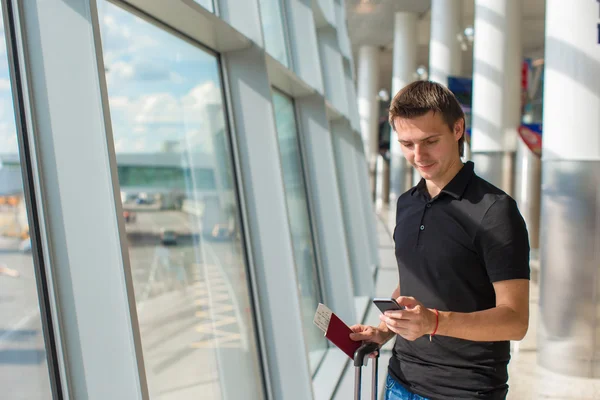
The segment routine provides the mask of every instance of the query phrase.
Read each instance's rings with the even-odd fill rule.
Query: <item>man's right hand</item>
[[[364,341],[377,343],[380,347],[384,344],[391,338],[395,335],[392,331],[388,330],[386,326],[382,323],[383,327],[376,327],[365,325],[358,324],[350,327],[353,333],[350,334],[350,339],[354,341]]]

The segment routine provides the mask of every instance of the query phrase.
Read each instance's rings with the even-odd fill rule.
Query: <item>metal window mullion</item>
[[[280,16],[283,28],[284,42],[286,49],[286,58],[288,63],[289,69],[296,71],[295,70],[295,63],[291,53],[291,39],[289,29],[289,22],[287,16],[287,6],[284,0],[274,0],[278,2],[280,11]]]
[[[253,317],[258,348],[258,352],[260,360],[265,393],[266,398],[270,399],[274,399],[271,378],[269,371],[269,360],[267,352],[267,347],[266,336],[262,322],[263,320],[259,298],[260,295],[257,283],[258,278],[256,270],[257,266],[254,262],[254,257],[252,249],[252,236],[250,230],[249,216],[243,186],[243,181],[242,166],[240,160],[240,150],[233,134],[236,131],[235,120],[232,113],[232,103],[227,64],[227,60],[220,56],[219,59],[223,95],[227,128],[229,133],[228,137],[228,143],[231,149],[233,161],[232,162],[234,177],[234,183],[238,204],[238,217],[241,225],[240,232],[243,235],[245,263],[249,278],[248,282],[253,310],[252,317]]]
[[[356,319],[352,290],[353,285],[350,270],[350,264],[342,214],[342,210],[331,137],[331,132],[327,118],[324,98],[319,95],[314,95],[299,98],[296,102],[299,118],[299,127],[302,133],[303,152],[306,157],[305,163],[310,183],[310,197],[314,200],[315,224],[319,233],[319,246],[323,261],[321,270],[327,299],[331,308],[345,321],[350,324]]]
[[[19,10],[20,28],[17,35],[24,57],[24,79],[29,87],[26,107],[31,113],[28,123],[28,134],[31,139],[31,155],[37,167],[34,176],[43,212],[40,216],[47,240],[43,245],[48,268],[52,276],[63,349],[65,384],[72,398],[148,399],[132,283],[123,220],[117,216],[122,212],[118,198],[118,181],[104,76],[96,8],[95,3],[84,0],[27,0],[15,2]]]
[[[333,144],[336,157],[336,165],[338,172],[338,179],[342,201],[343,215],[345,219],[345,225],[354,281],[354,295],[359,296],[371,295],[373,290],[372,276],[367,268],[371,263],[371,258],[370,246],[367,237],[369,231],[366,225],[366,220],[363,216],[364,210],[361,200],[362,187],[355,171],[354,139],[348,121],[339,120],[332,123]]]
[[[282,11],[286,21],[286,31],[288,36],[289,50],[289,54],[291,61],[291,67],[297,76],[320,93],[324,92],[323,80],[320,57],[317,42],[317,34],[313,12],[310,4],[302,0],[282,0],[283,6]]]
[[[264,51],[256,46],[248,49],[223,54],[224,65],[227,72],[229,98],[231,102],[231,113],[235,128],[235,137],[241,175],[244,204],[247,220],[248,241],[255,266],[256,284],[261,311],[264,340],[268,345],[266,349],[273,398],[300,399],[313,398],[305,340],[303,336],[298,287],[278,148],[276,127],[271,98],[271,89],[268,77]]]
[[[24,79],[24,71],[22,67],[24,55],[17,38],[19,29],[19,17],[12,0],[2,2],[7,53],[14,108],[16,132],[17,136],[24,194],[26,205],[34,271],[35,276],[49,378],[53,399],[69,399],[65,368],[61,343],[60,326],[57,319],[58,311],[53,285],[53,279],[49,266],[46,248],[42,243],[47,243],[47,235],[43,225],[44,213],[43,204],[38,200],[40,192],[35,153],[35,149],[31,144],[30,130],[31,124],[31,116],[27,107],[28,93],[27,83]]]
[[[296,100],[281,90],[273,86],[273,89],[289,100],[292,104],[294,110],[294,114],[296,129],[296,140],[298,147],[301,172],[300,176],[304,190],[304,194],[307,204],[310,231],[313,244],[313,249],[315,253],[315,259],[314,272],[317,279],[317,288],[320,301],[328,300],[322,286],[323,279],[321,272],[322,261],[320,249],[318,245],[319,241],[319,234],[316,228],[315,203],[309,193],[311,192],[311,183],[306,164],[307,160],[303,145],[302,131],[300,127]]]

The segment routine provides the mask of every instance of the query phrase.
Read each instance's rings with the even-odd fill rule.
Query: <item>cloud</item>
[[[170,93],[157,93],[155,94],[142,96],[131,106],[133,113],[131,114],[134,118],[135,123],[139,124],[174,123],[184,123],[185,119],[183,115],[183,110],[181,106],[181,102]]]
[[[118,7],[106,2],[101,2],[98,7],[101,20],[101,29],[103,45],[103,53],[106,64],[111,64],[124,56],[129,57],[141,52],[148,52],[153,48],[159,46],[159,42],[153,37],[147,34],[132,34],[131,26],[134,21],[140,21],[140,19],[122,11]],[[142,23],[147,24],[147,22]]]
[[[166,68],[159,65],[155,63],[143,62],[139,62],[134,65],[134,75],[136,79],[146,81],[169,80],[172,73]]]
[[[13,124],[2,122],[0,125],[0,153],[18,153],[18,148],[16,132]]]
[[[123,138],[117,138],[114,140],[114,144],[115,150],[117,153],[127,152],[129,146],[127,146],[127,139]]]
[[[0,91],[8,91],[11,89],[11,85],[9,80],[4,78],[0,78]]]
[[[208,123],[219,124],[222,128],[222,99],[220,89],[211,81],[196,86],[183,96],[179,98],[168,92],[160,92],[143,95],[135,99],[124,96],[114,96],[109,99],[112,113],[118,115],[137,127],[139,133],[139,127],[145,124],[174,124],[193,128],[198,125]],[[216,129],[221,128],[217,125]]]
[[[116,129],[115,136],[114,145],[116,153],[153,153],[163,151],[165,143],[179,143],[185,147],[186,145],[184,130],[180,127],[174,126],[156,126],[141,134],[131,134],[132,130],[127,128],[123,131]]]
[[[146,150],[147,150],[146,140],[143,138],[136,140],[133,147],[134,152],[142,152]]]
[[[188,92],[188,94],[184,97],[183,101],[186,106],[194,110],[202,109],[209,104],[222,104],[222,98],[220,88],[217,87],[214,82],[210,81],[196,86]]]
[[[126,109],[129,105],[130,103],[128,97],[124,96],[113,96],[109,98],[109,102],[111,109]]]
[[[133,64],[121,61],[115,61],[105,68],[107,78],[112,82],[115,79],[124,80],[131,79],[134,75],[134,69]]]

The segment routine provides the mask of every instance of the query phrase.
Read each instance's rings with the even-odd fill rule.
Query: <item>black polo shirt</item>
[[[400,196],[397,203],[396,227],[394,233],[395,249],[399,272],[401,295],[414,297],[427,307],[441,310],[467,313],[493,308],[495,304],[494,282],[513,279],[529,279],[529,246],[527,229],[515,201],[501,190],[476,175],[473,162],[467,162],[447,186],[433,199],[429,196],[423,179],[417,186]],[[397,336],[389,371],[394,378],[413,392],[431,399],[504,399],[507,392],[507,367],[510,357],[510,342],[477,342],[436,335],[430,343],[428,335],[411,342]]]

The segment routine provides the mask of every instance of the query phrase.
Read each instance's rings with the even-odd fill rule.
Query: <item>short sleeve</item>
[[[518,209],[516,202],[507,194],[498,198],[487,211],[482,220],[475,239],[475,244],[484,264],[491,282],[515,279],[530,279],[530,248],[526,224]]]

